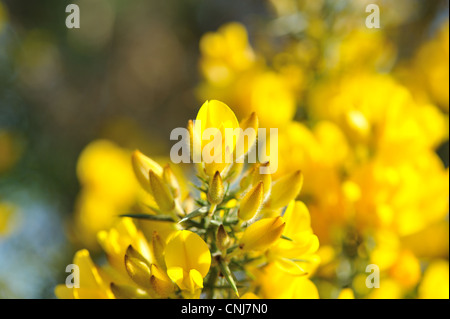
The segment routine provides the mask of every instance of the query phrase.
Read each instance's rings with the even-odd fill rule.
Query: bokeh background
[[[172,0],[160,1],[80,0],[75,1],[47,0],[36,1],[2,0],[0,4],[0,298],[54,298],[54,286],[65,281],[65,266],[71,262],[74,251],[85,246],[96,251],[95,231],[108,227],[108,221],[96,216],[117,214],[133,204],[135,183],[129,181],[128,152],[136,148],[156,158],[167,156],[172,144],[168,137],[173,128],[185,126],[188,119],[194,118],[199,107],[206,98],[223,99],[241,116],[255,107],[261,114],[265,127],[284,125],[284,120],[304,122],[311,128],[316,117],[333,120],[334,113],[318,108],[317,115],[311,106],[331,104],[333,92],[327,82],[360,69],[370,69],[371,75],[388,74],[409,91],[415,103],[429,103],[435,106],[427,124],[439,132],[427,136],[443,167],[449,164],[448,137],[448,1],[401,0],[353,1]],[[252,52],[258,66],[243,74],[240,83],[253,83],[253,76],[269,69],[279,74],[289,75],[290,96],[285,94],[273,72],[264,75],[259,89],[264,101],[257,102],[235,93],[252,91],[246,85],[230,88],[218,61],[222,58],[216,50],[228,57],[239,51],[240,31],[227,43],[218,42],[213,50],[204,49],[213,47],[214,39],[205,39],[204,35],[218,30],[229,22],[239,22],[247,31]],[[358,241],[363,239],[350,227],[339,225],[343,230],[338,243],[322,233],[323,240],[331,249],[322,251],[322,259],[337,261],[318,273],[317,283],[322,296],[332,298],[343,288],[354,286],[355,258],[337,257],[341,251],[336,246],[350,250],[358,249]],[[376,2],[381,8],[381,28],[368,33],[364,25],[366,16],[365,5]],[[438,239],[445,244],[432,257],[444,262],[448,280],[448,212],[438,228],[444,235]],[[70,3],[78,4],[81,11],[81,29],[65,28],[65,7]],[[233,56],[241,62],[235,64],[236,79],[245,67],[245,58]],[[417,297],[418,280],[407,293],[392,296]],[[435,189],[448,199],[448,191],[440,178]],[[366,78],[357,78],[347,86],[348,90],[358,91],[357,83]],[[391,79],[375,77],[373,85],[388,83]],[[322,187],[326,193],[327,177],[322,176]],[[386,101],[397,93],[384,92]],[[290,147],[302,147],[302,141],[296,141]],[[408,264],[408,253],[404,253],[402,262]],[[429,259],[419,264],[425,270]],[[335,219],[325,219],[323,223],[332,224]],[[315,225],[323,229],[320,219]]]

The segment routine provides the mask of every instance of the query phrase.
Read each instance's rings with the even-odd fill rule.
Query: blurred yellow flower
[[[449,299],[449,262],[446,260],[437,260],[430,263],[425,272],[424,277],[419,287],[419,298],[426,299]]]
[[[257,282],[259,285],[260,291],[259,295],[263,298],[272,299],[319,299],[319,294],[317,288],[311,280],[303,276],[290,275],[290,274],[281,270],[276,265],[272,264],[264,268],[258,273]]]
[[[89,247],[95,247],[97,232],[102,230],[109,229],[118,215],[126,213],[135,202],[138,196],[139,186],[134,176],[132,168],[130,164],[130,154],[113,143],[105,140],[97,140],[89,144],[80,155],[77,166],[77,175],[82,189],[76,201],[74,216],[74,235],[76,239]]]
[[[14,215],[16,211],[16,207],[12,204],[0,201],[0,238],[7,235],[12,231],[14,224]]]
[[[113,294],[109,290],[107,283],[100,274],[99,270],[92,260],[88,251],[84,249],[77,252],[74,257],[73,264],[78,266],[80,270],[79,277],[80,287],[69,288],[65,285],[58,285],[55,289],[55,293],[58,298],[65,299],[96,299],[113,298]]]
[[[205,80],[198,88],[199,99],[203,100],[215,97],[231,105],[240,117],[246,117],[253,112],[257,113],[262,127],[277,127],[293,118],[296,106],[295,93],[299,88],[292,84],[294,69],[277,72],[266,67],[262,59],[255,55],[248,41],[247,32],[243,25],[234,22],[222,26],[218,31],[205,34],[200,41],[200,49],[202,56],[200,63],[200,69]],[[274,108],[278,112],[272,112]]]
[[[448,170],[435,151],[449,138],[448,128],[448,109],[448,21],[442,24],[437,34],[420,48],[411,62],[396,54],[399,49],[385,32],[360,28],[353,11],[346,7],[336,16],[336,24],[329,24],[316,18],[330,9],[323,3],[286,0],[271,3],[278,17],[269,27],[271,34],[259,36],[258,46],[250,46],[245,32],[243,47],[250,48],[254,59],[241,69],[228,67],[229,82],[215,83],[206,75],[208,55],[202,50],[200,59],[204,79],[198,86],[198,97],[218,96],[235,108],[239,115],[257,111],[261,127],[278,127],[278,155],[282,160],[271,182],[252,181],[251,173],[242,179],[240,187],[247,189],[243,204],[252,199],[253,206],[244,205],[243,220],[254,216],[275,217],[279,214],[277,200],[284,206],[296,198],[305,202],[311,214],[311,224],[322,244],[330,244],[335,260],[329,260],[318,273],[335,287],[334,291],[341,291],[338,279],[354,284],[356,297],[393,298],[417,296],[416,289],[422,280],[421,262],[426,258],[448,258],[448,221]],[[270,266],[303,274],[292,260],[284,261],[279,245],[287,246],[292,242],[280,239],[266,252],[266,258],[275,262]],[[380,267],[384,286],[375,292],[360,287],[364,275],[363,264],[374,263]],[[394,26],[413,14],[414,9],[405,2],[394,4],[383,4],[383,8],[403,8],[402,14],[397,17],[390,16],[386,23]],[[289,180],[278,190],[276,184],[294,171],[301,170],[306,182]],[[316,235],[307,232],[303,239],[283,232],[286,238],[305,243]],[[272,36],[284,36],[275,51],[272,45],[277,39]],[[270,199],[261,198],[261,190],[268,191],[270,183]],[[347,267],[351,268],[340,273],[332,267]],[[228,27],[224,24],[214,35],[219,35]],[[364,10],[362,4],[354,2],[355,6]],[[295,210],[305,211],[299,203]],[[289,216],[289,206],[282,218]],[[298,185],[304,188],[299,196]]]
[[[411,91],[416,99],[424,103],[433,103],[442,108],[445,112],[449,113],[449,92],[448,88],[449,84],[449,23],[447,19],[440,27],[440,28],[429,41],[423,44],[416,53],[412,61],[400,66],[397,71],[400,77],[407,85],[411,87]]]

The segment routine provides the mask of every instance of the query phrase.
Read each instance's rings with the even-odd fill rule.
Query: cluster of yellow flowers
[[[438,36],[423,45],[413,60],[395,66],[396,50],[380,30],[357,29],[347,32],[325,32],[314,20],[309,24],[308,37],[286,40],[283,49],[275,54],[263,54],[265,45],[260,53],[250,45],[246,29],[238,23],[225,24],[218,31],[205,34],[200,43],[201,54],[200,67],[203,77],[197,92],[202,100],[218,95],[244,117],[254,111],[261,115],[262,127],[279,127],[279,156],[282,160],[277,174],[300,168],[305,174],[305,186],[300,198],[309,206],[313,228],[321,241],[322,264],[315,275],[321,296],[336,297],[344,286],[342,294],[348,296],[381,298],[424,297],[448,297],[448,284],[442,283],[435,287],[436,278],[448,278],[448,185],[449,173],[435,151],[448,137],[448,35],[448,22],[443,24]],[[381,288],[367,289],[365,267],[375,263],[381,270]],[[275,6],[292,14],[287,4],[294,1],[283,1]],[[312,4],[310,10],[321,10]]]
[[[262,174],[260,167],[270,168],[270,163],[239,163],[236,159],[233,163],[197,162],[197,177],[191,180],[191,191],[186,190],[184,177],[176,175],[170,164],[163,166],[136,150],[131,157],[135,178],[145,192],[144,200],[137,203],[132,213],[113,216],[120,204],[108,206],[111,210],[97,227],[104,227],[97,235],[97,239],[107,258],[107,264],[97,266],[92,260],[87,249],[82,249],[75,254],[74,262],[79,268],[79,286],[58,285],[54,291],[59,298],[198,298],[202,295],[211,298],[237,297],[250,298],[262,297],[267,298],[318,298],[318,291],[308,277],[319,264],[319,257],[315,254],[319,246],[318,238],[312,231],[308,209],[302,202],[296,200],[303,184],[303,177],[300,171],[294,171],[274,179],[270,173]],[[202,151],[206,144],[193,137],[198,128],[201,134],[210,128],[219,129],[223,136],[227,128],[258,129],[258,118],[254,112],[239,123],[235,115],[227,105],[214,99],[206,102],[200,109],[195,122],[189,121],[188,128],[191,133],[191,147],[199,147]],[[223,150],[236,150],[236,145],[242,137],[245,141],[245,154],[251,151],[256,141],[256,136],[250,137],[238,134],[237,140],[222,139]],[[122,179],[110,180],[110,192],[117,188],[137,197],[135,187],[129,187],[127,176]],[[92,194],[94,202],[101,203],[101,188],[95,193],[95,180],[83,189]],[[88,150],[81,156],[79,176],[84,176],[83,171],[89,170]],[[114,153],[115,149],[107,142],[99,141],[100,155]],[[99,169],[109,173],[116,171],[114,161]],[[283,287],[274,288],[274,282],[284,281]],[[101,152],[106,148],[112,152]],[[116,202],[128,203],[120,199]],[[113,223],[108,229],[107,223]]]
[[[251,46],[246,28],[238,23],[229,23],[203,36],[200,42],[199,68],[203,78],[196,90],[199,100],[211,100],[202,106],[197,117],[203,127],[228,128],[278,128],[277,172],[267,175],[258,173],[260,167],[275,162],[251,164],[197,164],[197,178],[187,178],[180,165],[160,165],[165,159],[154,161],[138,152],[132,154],[108,141],[95,141],[84,150],[78,163],[78,176],[83,188],[76,203],[73,236],[93,252],[100,246],[107,256],[107,265],[94,265],[87,250],[78,251],[74,261],[82,271],[80,288],[57,287],[56,294],[62,298],[155,298],[204,297],[328,298],[448,298],[449,172],[435,151],[448,138],[449,24],[445,21],[433,38],[422,44],[410,60],[397,57],[398,48],[381,29],[364,29],[354,12],[364,12],[364,5],[355,0],[347,2],[358,10],[336,10],[329,1],[278,0],[272,2],[277,17],[269,27],[272,37],[254,39],[258,46]],[[402,13],[384,17],[385,28],[399,25],[411,9],[404,0],[383,5],[403,7],[385,11]],[[374,263],[381,271],[380,288],[372,289],[366,286],[366,267]],[[116,217],[131,209],[134,213],[120,218]],[[194,133],[194,122],[190,121],[187,128]],[[223,149],[235,149],[235,144],[224,145]],[[244,120],[239,124],[233,111]]]

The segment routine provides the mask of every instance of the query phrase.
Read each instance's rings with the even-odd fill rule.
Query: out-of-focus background
[[[136,148],[153,157],[167,157],[172,143],[168,137],[173,128],[185,126],[206,98],[224,99],[240,116],[252,108],[258,109],[266,126],[280,126],[286,121],[308,122],[311,129],[318,117],[334,121],[337,112],[318,109],[317,115],[310,105],[330,105],[338,110],[345,103],[356,103],[363,98],[335,98],[328,82],[359,69],[368,68],[380,77],[364,77],[375,90],[377,84],[387,85],[389,89],[374,92],[386,93],[385,98],[401,98],[383,75],[388,74],[406,89],[416,104],[433,104],[433,110],[423,114],[429,118],[430,148],[436,151],[443,166],[448,167],[448,1],[428,1],[410,0],[348,1],[174,0],[158,1],[80,0],[74,1],[44,0],[40,1],[2,0],[0,4],[0,298],[54,298],[54,286],[65,281],[65,266],[70,263],[75,250],[84,247],[96,250],[95,232],[109,223],[92,215],[123,211],[133,200],[134,185],[128,174],[128,152]],[[261,101],[244,97],[245,93],[252,90],[244,85],[229,90],[223,67],[215,58],[233,56],[242,41],[240,28],[228,43],[206,37],[230,22],[238,22],[245,28],[255,61],[274,71],[257,78],[264,82],[254,91],[262,95]],[[343,258],[341,264],[319,272],[318,286],[324,297],[335,297],[335,289],[352,286],[349,274],[338,277],[341,272],[352,272],[349,258]],[[359,28],[367,32],[365,5],[376,2],[381,8],[381,28],[367,33],[351,33]],[[71,3],[79,4],[81,14],[81,29],[67,29],[65,7]],[[275,72],[289,75],[292,98],[279,87]],[[443,231],[447,231],[447,246],[435,254],[446,264],[448,282],[448,213]],[[359,78],[341,84],[348,90],[358,91]],[[322,251],[322,259],[330,261],[338,250]],[[259,70],[242,75],[241,84],[248,83]],[[245,69],[245,59],[237,58],[236,69]],[[360,240],[346,228],[347,241]],[[115,189],[103,189],[103,184],[117,184]],[[316,222],[318,229],[333,219]],[[333,248],[333,237],[322,240]],[[323,175],[323,192],[330,183]],[[310,174],[303,168],[306,177],[314,180],[314,174]],[[361,118],[359,114],[352,113],[354,122]],[[337,275],[332,281],[326,271]],[[410,291],[419,289],[417,280]],[[440,179],[434,190],[441,191]],[[413,291],[400,296],[416,296]],[[344,185],[351,192],[353,183]],[[269,87],[274,93],[264,95]]]

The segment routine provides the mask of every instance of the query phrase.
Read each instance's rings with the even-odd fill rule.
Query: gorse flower
[[[229,162],[214,161],[208,163],[203,160],[196,164],[197,176],[191,180],[192,190],[187,194],[180,188],[180,178],[175,175],[170,165],[163,167],[137,150],[132,155],[132,165],[137,180],[149,198],[144,205],[136,205],[136,211],[121,216],[112,228],[98,232],[97,239],[107,258],[107,263],[98,267],[94,264],[86,250],[78,251],[73,262],[80,267],[80,287],[70,288],[60,284],[55,291],[59,298],[198,298],[202,296],[212,298],[235,297],[278,297],[262,292],[267,275],[296,277],[291,286],[297,296],[316,298],[317,294],[313,284],[308,278],[317,266],[318,258],[315,254],[319,246],[317,238],[311,230],[308,211],[303,203],[294,201],[302,188],[303,176],[299,170],[273,180],[269,171],[264,174],[264,168],[270,168],[270,162],[240,163],[256,142],[256,136],[238,136],[231,140],[220,139],[222,160],[229,155],[233,160]],[[202,150],[209,144],[200,138],[211,127],[222,133],[228,128],[258,128],[258,119],[255,112],[239,123],[230,108],[221,101],[208,101],[200,108],[195,122],[189,121],[188,128],[192,134],[190,147]],[[308,287],[303,293],[301,287]]]

